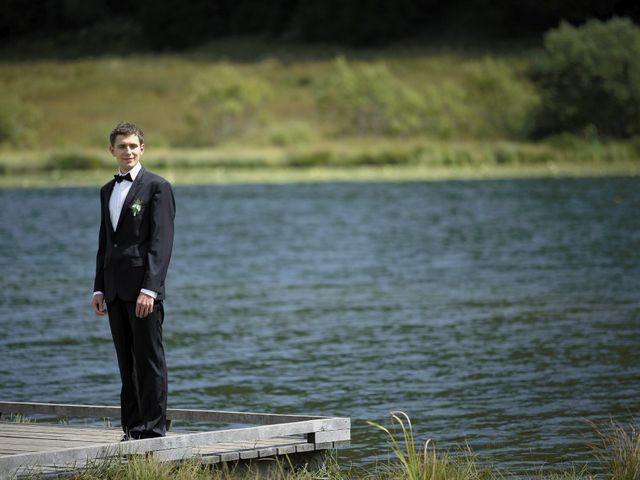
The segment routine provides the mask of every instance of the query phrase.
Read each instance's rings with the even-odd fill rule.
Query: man
[[[124,435],[123,440],[164,436],[166,432],[167,372],[162,342],[163,306],[165,279],[171,255],[174,232],[175,203],[171,185],[164,179],[144,169],[140,162],[145,147],[143,132],[133,123],[119,123],[110,134],[110,151],[117,162],[120,171],[100,190],[101,214],[94,291],[91,305],[96,315],[102,316],[108,313],[110,327],[116,351],[122,384],[121,393],[121,418]]]

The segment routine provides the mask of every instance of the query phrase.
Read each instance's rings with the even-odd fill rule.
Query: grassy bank
[[[140,124],[147,133],[147,144],[159,147],[206,147],[235,143],[254,146],[303,146],[326,140],[344,139],[362,133],[375,136],[444,138],[448,139],[509,138],[524,120],[521,110],[536,101],[530,84],[523,75],[531,51],[522,49],[490,54],[485,51],[453,50],[440,46],[401,45],[369,50],[352,50],[333,47],[312,47],[247,40],[222,40],[179,55],[164,54],[60,60],[0,61],[0,118],[10,125],[2,125],[10,138],[0,138],[18,148],[70,148],[103,146],[113,125],[124,118]]]
[[[137,123],[145,129],[147,150],[143,163],[178,183],[227,183],[343,180],[388,181],[550,176],[639,175],[640,138],[617,143],[600,139],[594,129],[537,142],[527,141],[539,99],[526,74],[535,51],[525,45],[502,48],[455,49],[433,45],[399,44],[376,49],[358,50],[245,40],[220,40],[179,55],[153,54],[60,60],[0,61],[0,186],[93,185],[103,183],[113,169],[113,161],[106,150],[108,131],[123,118]]]
[[[139,480],[146,479],[221,480],[244,479],[294,480],[354,480],[358,479],[379,480],[495,480],[512,477],[516,474],[496,468],[466,447],[445,451],[436,449],[432,441],[427,441],[425,445],[416,445],[412,424],[403,412],[395,412],[391,414],[395,425],[389,428],[372,423],[376,427],[384,431],[388,435],[391,457],[390,461],[368,467],[352,468],[340,464],[335,457],[330,457],[321,470],[313,470],[306,467],[294,467],[285,460],[280,462],[266,460],[242,467],[202,468],[196,461],[188,461],[177,465],[161,464],[148,457],[133,458],[127,463],[115,462],[93,466],[84,473],[76,476],[74,480]],[[521,478],[552,480],[591,480],[597,478],[609,478],[613,480],[637,480],[640,476],[640,431],[634,426],[627,428],[613,422],[605,428],[598,431],[601,440],[598,444],[591,447],[594,455],[593,470],[585,467],[531,475],[517,474]]]
[[[640,165],[635,147],[630,143],[599,145],[573,145],[569,147],[550,144],[537,144],[506,142],[413,142],[353,140],[349,142],[323,142],[311,147],[297,148],[266,147],[262,148],[237,147],[186,149],[148,149],[143,160],[146,166],[178,184],[280,183],[330,181],[421,181],[463,179],[487,179],[541,177],[632,176],[640,175]],[[17,187],[99,185],[105,182],[114,171],[114,161],[106,150],[88,149],[61,149],[57,150],[6,151],[0,153],[0,187]]]

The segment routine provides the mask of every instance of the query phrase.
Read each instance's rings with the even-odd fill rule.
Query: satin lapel
[[[111,232],[112,236],[115,232],[111,220],[109,205],[111,196],[116,182],[113,179],[110,184],[109,188],[106,189],[106,195],[103,200],[104,216],[107,227]]]
[[[117,231],[121,226],[125,217],[131,215],[130,206],[134,200],[142,185],[145,169],[141,168],[128,193],[123,204],[118,223],[116,230]]]

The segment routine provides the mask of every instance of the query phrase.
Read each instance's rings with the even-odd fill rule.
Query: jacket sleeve
[[[175,200],[171,186],[167,181],[163,181],[157,185],[152,196],[149,210],[150,222],[149,247],[147,253],[146,271],[141,288],[157,292],[162,290],[170,261],[174,236]]]
[[[101,190],[100,197],[100,223],[98,244],[98,248],[96,258],[96,270],[94,282],[94,292],[99,291],[104,292],[104,265],[106,241],[105,213],[104,196]]]

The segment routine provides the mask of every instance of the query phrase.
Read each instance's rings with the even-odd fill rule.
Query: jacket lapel
[[[111,233],[112,237],[115,231],[111,221],[109,202],[116,182],[113,179],[105,190],[105,196],[103,200],[103,207],[104,211],[103,213],[107,227]]]
[[[131,214],[130,206],[136,197],[142,185],[145,169],[142,167],[138,173],[126,197],[123,205],[120,214],[116,231],[120,228],[122,224],[125,217]]]

